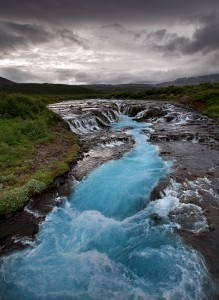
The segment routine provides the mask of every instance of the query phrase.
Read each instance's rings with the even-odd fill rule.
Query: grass
[[[27,96],[19,94],[12,94],[0,93],[0,184],[0,214],[6,214],[21,208],[28,200],[32,196],[43,191],[53,182],[54,178],[68,171],[69,167],[69,163],[76,160],[79,153],[78,138],[72,134],[64,122],[55,114],[48,109],[42,100],[33,96]]]

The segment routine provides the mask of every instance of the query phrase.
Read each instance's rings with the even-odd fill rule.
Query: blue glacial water
[[[168,199],[149,202],[148,198],[150,193],[161,177],[165,176],[170,168],[158,157],[156,148],[147,142],[145,135],[141,135],[141,130],[149,125],[145,123],[138,123],[127,117],[123,117],[120,122],[112,125],[113,130],[120,130],[124,127],[132,127],[128,131],[135,139],[135,147],[121,159],[106,163],[92,172],[76,186],[75,191],[58,207],[54,208],[42,225],[36,240],[32,247],[13,254],[3,259],[0,268],[0,299],[30,300],[35,299],[122,299],[126,300],[157,299],[211,299],[213,289],[203,261],[195,251],[187,247],[174,232],[174,224],[170,223],[165,215],[168,205]],[[150,215],[159,214],[163,216],[162,222],[154,222]]]

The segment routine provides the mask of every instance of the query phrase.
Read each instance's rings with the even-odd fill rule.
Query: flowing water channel
[[[141,134],[141,130],[150,127],[145,123],[137,123],[127,116],[123,116],[120,121],[112,125],[112,130],[117,131],[125,127],[135,140],[135,147],[121,159],[108,162],[91,172],[85,179],[78,183],[72,194],[50,213],[42,225],[35,241],[31,247],[11,255],[3,259],[0,269],[0,299],[14,300],[51,299],[126,299],[211,299],[212,287],[207,270],[200,256],[193,250],[184,244],[174,230],[175,224],[168,221],[168,210],[173,200],[171,195],[149,203],[149,196],[153,188],[163,176],[169,172],[170,166],[158,157],[157,149],[148,142],[146,136]]]

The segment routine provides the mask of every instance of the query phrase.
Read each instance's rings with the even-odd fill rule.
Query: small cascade
[[[96,118],[94,116],[85,114],[87,115],[83,116],[74,116],[71,118],[66,119],[70,127],[73,132],[80,135],[87,134],[92,132],[97,131],[101,129],[98,123]]]
[[[126,102],[121,105],[121,113],[125,115],[130,115],[128,116],[134,117],[139,113],[147,108],[148,107],[144,104],[141,104],[137,103],[137,104],[132,102],[128,103],[129,102]]]
[[[147,112],[147,108],[146,110],[143,110],[136,114],[138,115],[135,116],[135,120],[143,118]]]
[[[109,127],[111,123],[118,121],[120,117],[119,108],[118,104],[112,101],[112,103],[101,101],[98,104],[92,100],[85,101],[67,101],[63,103],[57,103],[48,107],[63,117],[64,121],[65,119],[73,132],[79,135],[84,135],[104,129]]]
[[[112,110],[108,109],[110,110],[94,110],[84,113],[83,112],[79,115],[68,116],[67,118],[64,118],[68,123],[72,131],[77,134],[82,135],[98,131],[104,128],[105,128],[109,127],[111,123],[116,121],[119,119],[119,115],[117,111]]]
[[[107,119],[109,123],[112,123],[116,121],[114,120],[118,120],[119,116],[119,113],[117,111],[111,110],[105,110],[107,111],[102,111],[102,115]]]

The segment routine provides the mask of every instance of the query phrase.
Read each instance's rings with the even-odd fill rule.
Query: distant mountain
[[[14,82],[2,77],[0,77],[0,84],[13,84],[16,82]]]
[[[146,89],[151,88],[161,87],[176,86],[197,85],[203,83],[212,83],[219,82],[219,74],[211,74],[209,75],[205,75],[193,77],[178,78],[178,79],[172,81],[164,82],[157,84],[144,84],[140,83],[118,84],[101,84],[79,85],[55,84],[22,83],[19,84],[5,78],[1,77],[0,78],[1,91],[8,91],[29,93],[44,94],[55,94],[59,95],[76,94],[88,94],[103,93],[126,92],[140,92]]]
[[[212,83],[219,82],[219,74],[212,74],[208,75],[205,75],[201,76],[191,77],[179,78],[173,81],[165,82],[160,83],[155,86],[159,87],[167,87],[172,85],[175,86],[180,86],[193,85],[197,85],[203,83]]]
[[[110,92],[108,93],[117,92],[139,92],[148,88],[154,87],[154,85],[152,84],[139,84],[132,83],[128,84],[114,84],[116,85],[108,84],[102,84],[84,85],[96,91],[103,92]]]

